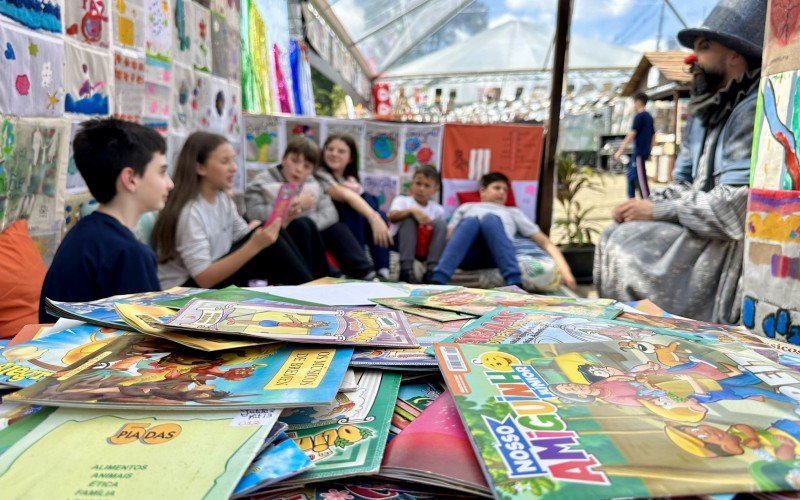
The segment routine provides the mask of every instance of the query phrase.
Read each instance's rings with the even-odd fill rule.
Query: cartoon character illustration
[[[512,365],[519,365],[520,361],[518,358],[510,354],[504,353],[497,351],[490,351],[481,354],[479,358],[472,361],[473,364],[483,366],[491,369],[495,371],[500,371],[507,372],[512,371]]]
[[[223,331],[233,331],[245,333],[272,333],[323,336],[335,336],[344,331],[345,326],[343,318],[335,314],[319,314],[291,313],[276,311],[259,311],[255,312],[246,312],[242,314],[230,314],[223,322]]]
[[[763,430],[757,430],[746,424],[736,424],[729,427],[724,431],[711,425],[703,424],[694,426],[684,425],[666,425],[665,431],[670,440],[683,450],[696,456],[707,458],[743,455],[746,449],[750,449],[763,458],[769,460],[793,460],[800,457],[800,420],[779,419]]]
[[[83,83],[80,87],[78,91],[78,96],[81,98],[88,98],[100,91],[105,87],[105,83],[101,81],[93,84],[89,75],[89,68],[88,64],[84,63],[80,66],[85,79]]]
[[[673,341],[666,345],[653,343],[642,341],[620,341],[618,344],[623,352],[630,349],[637,350],[649,354],[655,354],[657,359],[661,364],[672,367],[683,364],[689,360],[688,356],[692,352],[684,348],[677,342]]]

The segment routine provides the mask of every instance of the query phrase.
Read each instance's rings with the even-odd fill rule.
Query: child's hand
[[[316,196],[312,193],[306,192],[302,192],[297,198],[302,211],[308,211],[314,208],[316,204]]]
[[[361,185],[354,177],[350,176],[339,184],[351,190],[360,195],[363,193],[363,189]]]
[[[258,220],[253,220],[249,222],[248,227],[248,231],[251,231],[261,225],[262,221]]]
[[[369,219],[369,221],[373,235],[374,243],[379,246],[385,248],[389,247],[393,242],[391,235],[389,234],[389,230],[379,213],[373,212],[372,216]]]
[[[431,224],[434,220],[429,216],[421,209],[415,208],[412,213],[414,218],[419,225],[424,225]]]
[[[561,280],[563,284],[572,290],[577,290],[577,284],[576,280],[574,276],[571,272],[566,272],[566,273],[562,271],[562,276]]]
[[[263,249],[269,247],[277,241],[282,224],[282,218],[277,218],[271,223],[265,227],[255,230],[252,234],[249,241],[256,245],[259,249]]]

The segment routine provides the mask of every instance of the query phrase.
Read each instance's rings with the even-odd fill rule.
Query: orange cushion
[[[479,191],[467,191],[463,192],[457,192],[456,195],[460,204],[471,202],[480,202],[480,196]],[[512,207],[516,206],[514,194],[513,190],[509,189],[507,198],[506,205]]]
[[[39,298],[46,272],[46,268],[36,245],[28,233],[27,221],[21,220],[15,222],[0,234],[0,338],[15,336],[22,327],[28,324],[38,323]]]

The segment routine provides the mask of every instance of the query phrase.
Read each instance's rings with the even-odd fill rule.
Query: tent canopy
[[[517,20],[512,20],[445,48],[395,68],[390,68],[380,76],[385,79],[424,76],[428,77],[488,74],[526,73],[549,70],[552,66],[553,57],[552,50],[553,28]],[[591,40],[578,36],[572,36],[570,40],[568,64],[570,70],[582,70],[634,68],[642,55],[633,50],[596,40]]]

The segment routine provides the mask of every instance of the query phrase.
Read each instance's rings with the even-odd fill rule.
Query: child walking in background
[[[161,290],[157,275],[156,256],[151,249],[136,239],[133,232],[144,212],[162,209],[173,184],[167,172],[166,143],[158,133],[140,125],[114,119],[84,121],[73,142],[74,159],[78,169],[99,206],[95,212],[83,218],[68,232],[56,253],[44,281],[41,295],[39,317],[40,323],[51,323],[57,320],[45,311],[45,298],[59,301],[78,302],[91,301],[115,295]]]
[[[295,137],[289,141],[280,165],[270,168],[256,176],[248,186],[245,193],[246,214],[249,219],[265,218],[273,209],[281,184],[288,182],[302,185],[302,190],[290,209],[291,222],[287,228],[295,242],[303,251],[313,256],[314,263],[328,250],[338,262],[345,275],[360,279],[372,279],[377,276],[363,248],[357,241],[346,225],[339,221],[338,214],[333,202],[320,181],[314,174],[319,154],[317,146],[312,142],[302,137]],[[312,222],[315,232],[297,231],[295,225],[303,220]]]
[[[379,210],[379,202],[377,197],[365,191],[360,182],[358,170],[358,152],[355,140],[352,136],[344,134],[331,134],[325,141],[320,159],[318,176],[326,192],[333,200],[339,216],[339,220],[347,226],[361,247],[367,246],[374,265],[374,269],[380,278],[389,278],[389,247],[392,235],[389,234],[386,215]]]
[[[471,269],[498,267],[507,285],[521,285],[521,276],[512,241],[517,233],[531,240],[545,251],[554,261],[561,274],[562,282],[570,288],[577,287],[575,279],[566,261],[560,251],[539,228],[518,208],[505,206],[510,186],[508,178],[503,174],[490,172],[482,177],[480,183],[480,202],[466,203],[458,207],[448,225],[448,240],[441,258],[432,275],[431,283],[445,284],[449,281],[456,268]]]
[[[221,288],[232,285],[246,286],[251,279],[266,279],[271,283],[292,285],[311,281],[312,275],[301,254],[287,234],[281,229],[282,219],[277,219],[266,227],[261,227],[261,220],[252,220],[249,225],[238,213],[232,199],[227,193],[232,187],[233,177],[237,170],[234,148],[223,136],[204,132],[195,132],[188,137],[178,157],[175,169],[175,189],[155,222],[152,235],[152,243],[157,253],[159,265],[159,279],[164,288],[181,285],[208,288]]]
[[[447,228],[444,216],[444,208],[432,199],[440,187],[440,176],[434,166],[424,164],[414,172],[408,195],[394,198],[388,216],[392,223],[391,234],[395,239],[400,256],[400,269],[399,280],[409,283],[418,283],[413,268],[417,248],[419,228],[427,225],[431,231],[430,243],[427,249],[426,268],[422,281],[426,283],[431,281],[434,269],[439,261],[445,246]]]

